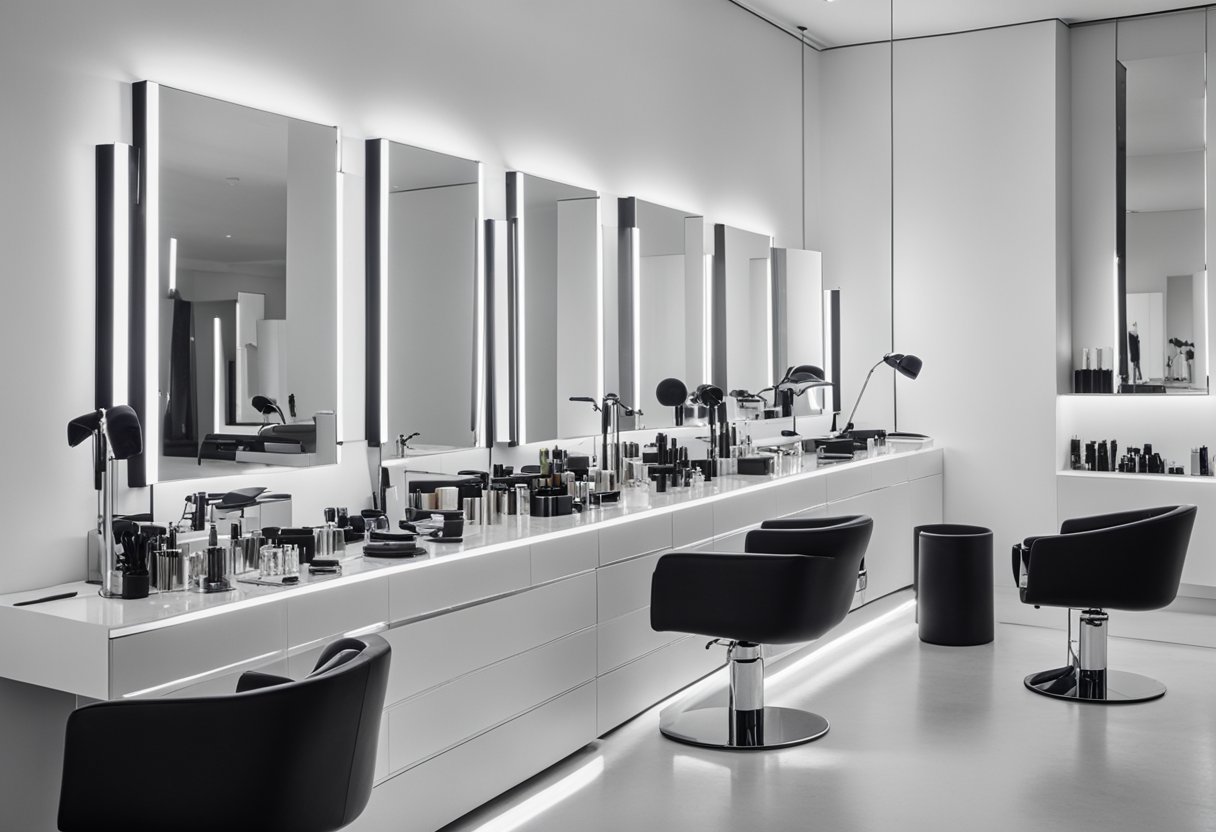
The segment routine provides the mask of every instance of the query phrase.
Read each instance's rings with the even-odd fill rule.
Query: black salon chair
[[[744,554],[700,552],[666,554],[659,559],[652,579],[651,624],[654,630],[702,634],[727,643],[730,672],[729,706],[687,710],[661,722],[660,731],[670,739],[698,746],[732,749],[760,749],[784,747],[814,740],[826,734],[830,724],[821,716],[800,710],[765,706],[762,644],[788,644],[819,638],[843,620],[850,609],[874,522],[865,515],[798,521],[771,521],[746,536]]]
[[[1143,675],[1107,669],[1107,610],[1150,610],[1165,607],[1175,599],[1197,510],[1193,505],[1153,508],[1066,520],[1059,535],[1033,537],[1013,547],[1013,570],[1023,604],[1081,609],[1077,652],[1073,653],[1070,620],[1069,665],[1028,675],[1023,682],[1028,689],[1047,696],[1084,702],[1111,703],[1137,702],[1158,698],[1167,690],[1163,684]]]
[[[63,832],[163,832],[212,832],[229,828],[265,832],[329,832],[350,825],[366,807],[372,790],[379,727],[390,665],[390,647],[381,637],[343,638],[326,647],[311,674],[299,681],[251,671],[240,677],[235,694],[211,697],[119,700],[88,705],[75,710],[68,718],[58,825]]]

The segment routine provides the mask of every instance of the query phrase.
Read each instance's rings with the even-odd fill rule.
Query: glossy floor
[[[1216,830],[1216,650],[1112,637],[1110,644],[1111,665],[1164,680],[1170,692],[1156,702],[1121,706],[1080,705],[1052,700],[1024,690],[1023,676],[1062,663],[1064,632],[1010,624],[998,625],[995,644],[953,649],[920,643],[907,605],[845,647],[828,651],[776,679],[768,691],[770,704],[813,709],[830,719],[831,733],[809,745],[768,752],[722,752],[680,745],[660,737],[655,708],[519,788],[446,828],[443,832],[599,832],[707,832],[713,830],[830,830],[834,832],[942,830],[1169,830],[1173,832]],[[1195,616],[1194,627],[1216,627],[1211,617]]]

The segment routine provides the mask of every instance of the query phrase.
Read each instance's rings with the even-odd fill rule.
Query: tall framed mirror
[[[486,396],[485,290],[481,251],[481,166],[478,162],[381,139],[366,142],[367,200],[367,436],[371,445],[386,445],[381,458],[404,457],[476,447],[484,444]]]
[[[604,391],[603,258],[601,206],[599,192],[519,172],[507,173],[508,220],[511,228],[510,281],[515,302],[516,432],[513,442],[532,443],[594,435],[600,433],[600,417],[588,404],[570,401],[570,397],[602,397]]]
[[[339,249],[339,137],[337,129],[143,81],[134,87],[135,144],[140,155],[140,206],[133,229],[133,312],[145,337],[132,339],[132,398],[144,428],[146,453],[127,467],[132,485],[235,473],[252,466],[306,466],[336,462],[340,338]]]
[[[1117,304],[1122,345],[1119,359],[1122,393],[1207,393],[1210,344],[1208,326],[1210,302],[1207,274],[1206,65],[1206,14],[1205,10],[1118,21],[1116,31],[1116,118]]]
[[[630,197],[619,200],[619,241],[618,281],[621,396],[642,409],[644,416],[634,419],[629,427],[665,428],[677,425],[676,408],[659,400],[658,385],[666,379],[679,379],[689,391],[709,380],[709,273],[705,257],[705,222],[703,216]]]

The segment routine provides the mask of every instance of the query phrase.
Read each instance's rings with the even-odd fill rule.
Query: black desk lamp
[[[94,437],[94,476],[95,488],[99,493],[99,508],[98,531],[101,537],[101,555],[100,562],[102,581],[101,594],[106,597],[121,596],[121,587],[114,579],[117,564],[113,525],[113,461],[129,459],[142,453],[142,430],[137,414],[127,404],[104,408],[84,414],[70,421],[67,427],[69,447],[75,447],[90,437]]]
[[[798,365],[787,368],[784,378],[773,387],[777,398],[776,403],[780,404],[783,416],[790,416],[793,420],[792,427],[793,433],[797,435],[796,416],[793,410],[794,398],[804,395],[808,390],[832,386],[832,382],[826,381],[822,369],[813,365]]]
[[[268,417],[273,414],[277,414],[283,424],[287,424],[281,408],[277,404],[276,400],[266,396],[260,395],[255,395],[252,400],[252,405],[257,411],[263,415],[264,421],[268,421]]]
[[[852,411],[845,426],[838,435],[848,434],[854,427],[853,419],[874,370],[884,363],[893,368],[902,375],[912,380],[917,378],[921,370],[923,362],[918,356],[911,354],[888,353],[881,358],[870,370]]]

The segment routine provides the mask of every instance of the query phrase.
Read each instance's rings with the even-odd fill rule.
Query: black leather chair
[[[730,671],[730,695],[728,707],[691,709],[661,721],[660,731],[673,740],[700,746],[733,749],[761,749],[791,746],[826,735],[830,725],[822,716],[800,710],[764,706],[762,644],[794,643],[819,638],[843,620],[850,609],[874,522],[867,515],[795,521],[769,521],[745,537],[745,554],[698,552],[666,554],[659,559],[652,579],[651,622],[653,630],[704,634],[727,642]]]
[[[1013,570],[1023,604],[1081,609],[1077,652],[1073,653],[1070,620],[1069,665],[1028,675],[1023,682],[1028,689],[1052,697],[1086,702],[1113,703],[1146,701],[1164,695],[1165,685],[1146,676],[1107,669],[1107,610],[1150,610],[1165,607],[1175,599],[1197,510],[1193,505],[1152,508],[1066,520],[1058,535],[1033,537],[1013,547]]]
[[[58,825],[63,832],[150,832],[170,829],[181,832],[245,829],[266,832],[330,832],[351,824],[366,807],[372,790],[379,727],[390,665],[390,647],[381,637],[343,638],[326,647],[311,675],[299,681],[257,672],[244,673],[233,695],[194,698],[136,699],[103,702],[78,708],[68,718]]]

